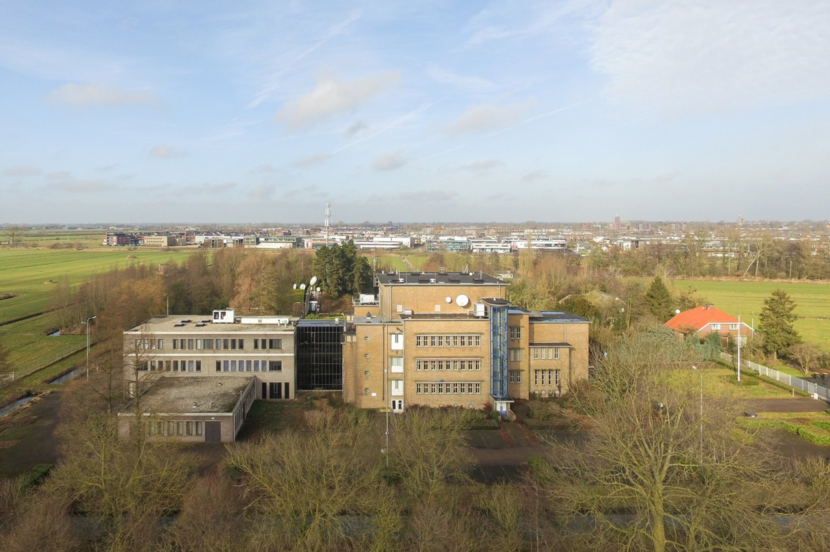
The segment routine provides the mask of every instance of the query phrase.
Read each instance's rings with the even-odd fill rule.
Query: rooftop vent
[[[192,322],[191,321],[191,319],[182,319],[180,322],[184,324]]]
[[[176,327],[183,327],[186,325],[183,323],[177,323],[173,325]]]
[[[205,323],[201,322],[194,325],[197,327],[205,327],[206,325]]]

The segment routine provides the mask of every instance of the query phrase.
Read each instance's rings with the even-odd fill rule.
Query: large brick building
[[[558,396],[588,377],[588,320],[569,313],[556,311],[530,311],[512,306],[507,299],[507,282],[482,273],[383,273],[376,275],[378,295],[360,295],[353,315],[344,320],[307,320],[278,316],[236,316],[233,311],[214,311],[212,316],[157,316],[124,333],[124,373],[130,395],[143,395],[142,427],[151,436],[174,436],[183,440],[233,440],[254,399],[293,399],[298,390],[343,390],[344,400],[360,408],[403,410],[409,406],[459,406],[478,409],[489,407],[506,413],[515,399]],[[128,434],[135,426],[135,411],[122,413],[122,434]]]
[[[391,273],[377,275],[378,293],[375,301],[362,299],[347,327],[343,350],[343,391],[345,400],[362,408],[390,408],[400,412],[410,405],[482,407],[489,406],[505,413],[514,399],[526,399],[532,396],[557,396],[568,391],[575,382],[588,377],[588,320],[569,313],[530,311],[511,306],[506,299],[508,283],[483,273]]]

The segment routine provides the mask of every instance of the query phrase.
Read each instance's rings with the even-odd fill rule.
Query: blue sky
[[[827,219],[830,196],[830,2],[781,0],[578,0],[558,2],[199,2],[152,1],[132,2],[3,2],[0,30],[0,222],[318,222],[328,201],[335,221],[611,221],[617,209],[625,220]]]

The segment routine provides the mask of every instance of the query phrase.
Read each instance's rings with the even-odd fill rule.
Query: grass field
[[[804,340],[815,344],[830,352],[830,285],[809,283],[738,282],[674,280],[674,289],[685,290],[690,286],[696,288],[699,295],[706,298],[716,307],[735,316],[739,314],[746,323],[757,327],[764,300],[776,289],[784,289],[796,303],[795,313],[800,317],[795,326]]]
[[[42,313],[48,301],[50,291],[61,277],[66,276],[74,286],[86,280],[94,273],[101,273],[115,267],[123,267],[133,263],[160,264],[172,259],[179,261],[185,259],[194,250],[140,250],[130,251],[120,248],[89,250],[59,249],[20,249],[0,248],[0,295],[13,294],[12,298],[0,300],[0,341],[10,353],[10,359],[18,377],[34,372],[85,347],[86,340],[84,335],[67,335],[52,337],[46,335],[49,324],[49,316]],[[76,362],[82,356],[76,355],[59,363],[61,369],[70,368],[69,361]],[[11,323],[2,323],[28,316],[33,317]],[[55,367],[50,366],[49,373],[53,372]]]

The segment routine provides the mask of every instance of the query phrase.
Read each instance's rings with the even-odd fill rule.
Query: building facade
[[[296,318],[271,316],[263,317],[236,317],[233,310],[214,311],[213,316],[157,316],[124,333],[124,378],[132,387],[127,391],[132,395],[137,387],[149,387],[154,379],[163,376],[171,378],[210,377],[254,378],[256,390],[254,394],[256,399],[292,399],[295,395],[295,338]]]
[[[513,399],[558,396],[568,391],[578,381],[588,378],[588,320],[569,313],[529,311],[514,307],[506,300],[507,282],[479,273],[393,273],[377,275],[378,294],[376,303],[362,297],[346,329],[343,348],[343,399],[361,408],[388,408],[401,412],[408,406],[460,406],[470,408],[491,407],[506,414]]]

